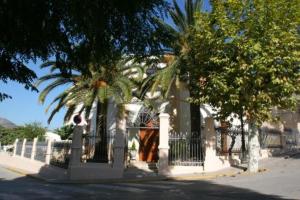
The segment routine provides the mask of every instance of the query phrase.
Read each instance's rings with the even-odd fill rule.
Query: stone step
[[[158,171],[157,163],[148,163],[148,168],[153,171],[155,172],[159,172]]]
[[[136,162],[132,162],[129,164],[129,168],[134,167],[132,168],[137,168],[142,170],[150,172],[154,172],[157,173],[158,171],[157,163],[150,163],[139,161],[134,161]]]

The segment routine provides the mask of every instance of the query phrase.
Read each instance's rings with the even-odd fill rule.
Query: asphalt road
[[[37,199],[41,200],[48,199],[77,199],[81,200],[94,199],[100,200],[105,199],[144,199],[159,200],[178,199],[182,200],[186,199],[221,200],[231,199],[236,200],[246,200],[251,199],[256,200],[260,200],[300,199],[300,156],[288,159],[276,159],[266,162],[266,166],[270,169],[265,172],[254,175],[245,175],[233,177],[224,177],[209,181],[161,181],[141,183],[88,184],[50,184],[34,179],[17,174],[0,167],[0,200],[18,200]]]

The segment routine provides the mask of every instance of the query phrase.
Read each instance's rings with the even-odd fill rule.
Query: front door
[[[140,138],[139,157],[140,161],[153,162],[157,162],[158,160],[158,153],[159,135],[159,129],[140,129],[140,130],[139,134]]]

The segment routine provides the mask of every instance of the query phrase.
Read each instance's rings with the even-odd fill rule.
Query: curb
[[[27,176],[31,177],[40,181],[44,181],[47,182],[50,180],[47,180],[47,179],[35,174],[32,174],[27,171],[20,169],[8,166],[0,165],[0,166],[9,171],[19,174],[23,176]]]
[[[17,168],[5,166],[1,166],[4,168],[12,172],[20,174],[24,176],[28,176],[38,180],[41,181],[54,184],[81,184],[112,183],[139,183],[143,182],[160,181],[166,181],[171,180],[182,181],[187,180],[185,181],[198,180],[209,180],[214,179],[220,177],[227,177],[231,176],[233,177],[242,173],[240,172],[219,173],[212,175],[200,175],[178,176],[165,176],[167,177],[161,176],[154,177],[132,178],[111,179],[95,180],[62,180],[48,179],[41,176],[37,174],[32,174],[26,171]]]
[[[20,169],[12,167],[0,165],[1,166],[6,169],[10,171],[24,176],[28,176],[37,180],[53,184],[90,184],[113,183],[138,183],[156,181],[169,181],[173,180],[178,181],[185,181],[210,180],[215,179],[221,177],[226,177],[247,176],[251,176],[264,172],[269,171],[268,169],[264,168],[260,168],[258,172],[256,173],[245,172],[241,171],[235,172],[226,172],[222,173],[195,175],[169,176],[146,177],[140,178],[122,178],[114,179],[92,180],[66,180],[48,179],[41,176],[37,174],[33,174],[27,171]]]

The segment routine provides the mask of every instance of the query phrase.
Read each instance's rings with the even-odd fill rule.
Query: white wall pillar
[[[32,160],[34,160],[36,153],[36,146],[38,138],[34,138],[32,145],[31,159]]]
[[[71,154],[70,158],[69,167],[70,169],[70,166],[77,166],[81,163],[82,147],[82,141],[83,127],[81,126],[76,125],[74,128],[73,133],[71,149]]]
[[[258,172],[258,166],[260,146],[259,141],[259,133],[257,128],[255,124],[253,123],[249,123],[249,127],[248,144],[248,151],[249,155],[248,170],[249,172],[254,173]]]
[[[17,145],[19,141],[19,139],[17,138],[14,143],[13,157],[14,156],[16,156],[17,149]]]
[[[205,139],[205,156],[204,169],[208,171],[212,171],[214,167],[215,162],[216,158],[216,134],[214,126],[214,119],[211,117],[207,117],[205,120],[205,127],[204,131]]]
[[[125,154],[124,150],[125,146],[126,127],[126,120],[124,116],[120,116],[122,117],[117,117],[116,128],[117,128],[115,138],[114,144],[113,149],[114,147],[113,156],[114,160],[113,161],[113,168],[115,169],[122,170],[122,172],[124,168]]]
[[[231,166],[228,160],[221,159],[217,156],[216,145],[216,133],[214,125],[214,121],[213,117],[208,117],[206,118],[205,119],[205,127],[204,131],[205,139],[205,152],[204,169],[206,172],[219,170],[223,168]]]
[[[161,175],[168,175],[169,173],[168,157],[169,149],[169,114],[165,113],[161,113],[159,116],[160,120],[159,139],[159,147],[158,145],[159,150],[159,154],[158,173]]]
[[[24,139],[23,140],[21,153],[21,157],[24,157],[26,144],[27,139],[26,138]]]
[[[296,136],[297,146],[300,147],[300,123],[297,123],[297,127]]]
[[[52,151],[51,153],[52,147],[51,149],[52,145],[52,140],[49,139],[47,142],[47,144],[46,157],[45,162],[46,164],[50,164],[51,156],[51,155]]]

